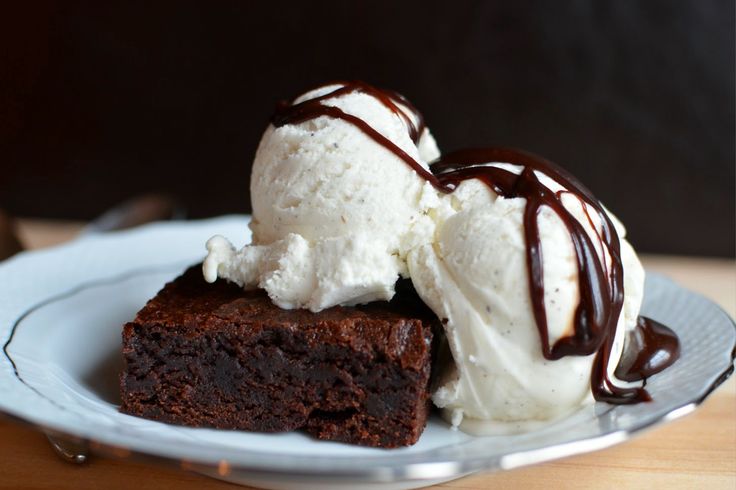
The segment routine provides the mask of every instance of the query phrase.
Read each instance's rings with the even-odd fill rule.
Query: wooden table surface
[[[579,489],[615,488],[680,489],[736,489],[736,381],[732,377],[714,393],[695,413],[675,422],[656,428],[624,444],[596,452],[508,472],[479,474],[437,486],[436,488],[468,489],[513,488],[536,489],[566,488]],[[0,488],[26,489],[112,489],[116,488],[159,489],[169,488],[194,489],[237,488],[231,485],[168,466],[138,461],[92,457],[87,464],[76,466],[65,463],[56,457],[43,435],[28,427],[0,418]],[[736,316],[736,262],[728,260],[656,256],[644,256],[643,260],[647,269],[664,273],[679,283],[710,298],[723,307],[732,317]],[[45,222],[20,220],[19,235],[28,248],[39,248],[72,239],[80,228],[78,223]]]

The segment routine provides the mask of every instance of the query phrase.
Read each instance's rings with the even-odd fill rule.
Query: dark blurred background
[[[573,171],[627,224],[632,243],[645,252],[734,256],[735,213],[734,94],[734,1],[599,1],[352,2],[17,2],[3,5],[0,22],[0,207],[20,216],[89,219],[126,198],[149,191],[165,191],[179,197],[191,218],[249,211],[248,181],[253,154],[276,101],[333,78],[355,78],[403,92],[422,110],[443,151],[469,146],[502,145],[521,147],[546,156]]]

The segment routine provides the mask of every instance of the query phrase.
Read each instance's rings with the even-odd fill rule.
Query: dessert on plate
[[[414,444],[421,433],[428,417],[433,317],[408,284],[389,302],[376,302],[360,307],[334,307],[315,313],[305,310],[287,310],[276,307],[262,290],[247,291],[227,282],[205,283],[200,267],[193,267],[167,285],[124,327],[123,340],[126,369],[122,379],[124,412],[159,421],[186,425],[268,432],[279,432],[303,429],[319,438],[378,447],[393,447]]]
[[[464,150],[442,156],[419,111],[404,96],[359,82],[334,82],[279,104],[257,150],[252,173],[252,242],[238,250],[222,236],[211,237],[201,274],[193,268],[161,291],[124,330],[125,371],[121,377],[123,412],[177,424],[263,431],[305,430],[321,438],[382,447],[413,444],[426,423],[429,396],[452,426],[475,434],[520,433],[557,421],[590,402],[633,403],[649,401],[644,380],[674,362],[679,354],[676,336],[669,329],[639,315],[645,274],[620,222],[582,184],[557,165],[524,151],[502,148]]]

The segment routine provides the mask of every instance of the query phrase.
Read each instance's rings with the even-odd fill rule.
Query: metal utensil
[[[173,197],[163,194],[156,193],[138,196],[119,204],[102,214],[91,222],[82,230],[82,234],[88,234],[105,232],[130,228],[152,222],[164,220],[183,219],[185,214],[180,204]]]
[[[61,459],[69,463],[76,464],[81,464],[87,461],[89,454],[89,446],[87,441],[81,440],[74,440],[68,436],[52,435],[46,432],[46,436],[54,451]]]

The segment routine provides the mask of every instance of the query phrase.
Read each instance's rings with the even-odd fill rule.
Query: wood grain
[[[601,451],[507,472],[479,474],[437,486],[441,488],[472,490],[499,488],[549,489],[554,488],[585,489],[629,488],[708,489],[735,489],[736,485],[736,380],[732,378],[723,385],[694,413],[681,420],[652,429],[630,442]],[[105,488],[168,489],[208,489],[237,487],[170,466],[141,461],[92,457],[90,463],[76,467],[63,462],[55,456],[43,435],[27,427],[0,418],[0,488],[27,489],[92,489]],[[678,257],[649,256],[642,258],[646,268],[666,274],[681,284],[714,300],[732,316],[736,316],[736,261]],[[21,238],[27,246],[45,246],[71,239],[82,226],[75,223],[51,223],[23,220],[18,223]]]

